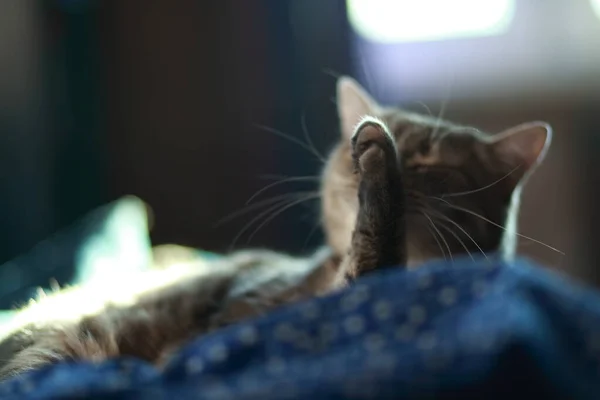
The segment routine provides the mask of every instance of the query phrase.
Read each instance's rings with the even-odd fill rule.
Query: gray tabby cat
[[[20,311],[0,345],[0,375],[5,377],[64,360],[98,361],[123,355],[138,357],[160,366],[176,349],[192,338],[244,319],[265,313],[280,305],[327,293],[345,286],[353,279],[375,269],[396,266],[416,267],[426,260],[476,254],[492,257],[510,257],[515,253],[517,211],[522,184],[546,154],[552,136],[548,124],[537,122],[524,124],[492,136],[475,129],[377,104],[356,82],[349,78],[338,80],[338,109],[341,125],[341,138],[329,158],[322,176],[322,217],[328,245],[307,259],[266,251],[241,251],[210,263],[190,262],[142,273],[136,282],[116,283],[109,289],[90,283],[50,295]]]

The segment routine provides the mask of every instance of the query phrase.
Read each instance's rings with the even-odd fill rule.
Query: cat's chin
[[[406,244],[408,257],[407,258],[407,268],[414,268],[419,266],[426,262],[437,259],[443,258],[438,244],[435,239],[435,229],[433,226],[434,221],[421,213],[406,213],[406,220],[407,242]]]
[[[407,235],[407,242],[418,242],[424,238],[431,237],[432,222],[428,217],[421,213],[411,213],[413,212],[405,214],[405,219]]]

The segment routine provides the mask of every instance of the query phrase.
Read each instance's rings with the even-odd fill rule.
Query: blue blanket
[[[114,398],[199,399],[352,399],[380,398],[535,399],[600,399],[600,296],[590,290],[573,285],[564,278],[522,260],[509,264],[490,264],[484,261],[455,260],[454,264],[434,263],[414,271],[388,270],[360,280],[356,286],[337,294],[285,308],[259,319],[234,326],[191,343],[161,372],[139,360],[127,359],[115,360],[96,365],[84,363],[63,364],[36,371],[0,384],[0,399]],[[47,270],[51,273],[72,260],[76,274],[74,282],[131,274],[144,269],[151,254],[143,203],[135,198],[125,198],[93,212],[74,226],[0,269],[0,280],[7,290],[33,291],[33,282],[22,282],[20,288],[10,279],[12,271]]]
[[[600,297],[594,292],[571,285],[563,278],[523,261],[508,265],[462,260],[453,264],[435,263],[415,271],[387,271],[363,279],[354,287],[333,295],[285,308],[259,319],[246,322],[190,343],[162,372],[143,362],[130,359],[116,360],[97,365],[76,363],[58,365],[31,373],[0,385],[0,398],[39,398],[276,399],[459,398],[504,399],[508,398],[549,399],[600,399]]]

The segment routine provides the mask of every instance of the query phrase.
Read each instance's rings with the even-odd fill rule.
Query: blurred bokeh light
[[[500,34],[506,32],[514,16],[515,0],[489,0],[484,2],[476,0],[456,0],[452,1],[434,0],[413,1],[409,0],[347,0],[349,20],[354,29],[362,36],[367,39],[379,42],[411,42],[470,37],[480,37]]]

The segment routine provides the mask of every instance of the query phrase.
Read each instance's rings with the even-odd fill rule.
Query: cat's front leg
[[[350,252],[344,261],[346,273],[352,276],[358,276],[378,268],[406,265],[405,214],[405,195],[399,163],[399,158],[395,141],[383,122],[376,119],[366,118],[357,127],[351,141],[353,159],[355,170],[359,177],[358,193],[359,207]]]

